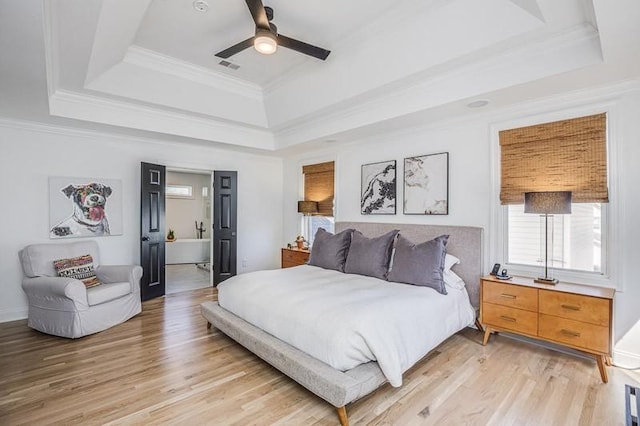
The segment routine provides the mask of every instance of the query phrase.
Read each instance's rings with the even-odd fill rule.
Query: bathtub
[[[165,260],[167,264],[178,264],[201,263],[206,263],[210,261],[210,239],[178,239],[172,242],[166,242]]]

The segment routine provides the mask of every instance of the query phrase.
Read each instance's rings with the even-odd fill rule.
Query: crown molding
[[[498,54],[488,55],[482,51],[469,58],[465,58],[465,64],[454,60],[437,68],[428,70],[387,86],[376,93],[366,97],[362,96],[352,98],[312,114],[273,128],[279,142],[277,149],[290,147],[301,141],[317,139],[356,128],[441,106],[474,96],[528,82],[533,78],[525,73],[536,73],[535,80],[603,61],[600,50],[595,51],[593,45],[598,39],[598,32],[591,25],[579,25],[563,31],[542,37],[524,46],[517,45],[503,50]],[[564,68],[550,74],[543,69],[535,70],[530,69],[530,64],[545,63],[550,56],[570,58],[571,53],[579,55],[573,59],[568,59]],[[494,77],[505,73],[505,79]],[[478,93],[470,92],[476,89]]]
[[[146,106],[74,92],[58,90],[49,99],[50,113],[53,115],[93,122],[192,138],[238,146],[273,151],[275,147],[273,134],[268,131],[247,126],[237,125],[217,120],[203,118],[192,115],[157,109]]]
[[[235,78],[222,73],[218,73],[210,69],[158,53],[154,51],[135,45],[131,45],[128,49],[123,61],[130,64],[157,72],[168,74],[200,84],[204,85],[256,100],[263,101],[263,90],[259,85]]]
[[[25,120],[0,116],[0,128],[15,129],[22,131],[35,132],[63,136],[67,138],[73,137],[78,138],[104,139],[110,142],[127,143],[127,144],[134,143],[165,146],[177,149],[183,149],[185,145],[202,147],[204,149],[210,149],[218,151],[233,152],[234,155],[240,155],[244,158],[265,159],[271,159],[274,161],[281,161],[281,157],[277,152],[258,150],[251,148],[232,147],[206,141],[182,142],[178,140],[167,140],[159,139],[149,136],[132,135],[112,132],[103,130],[81,128],[64,125]]]
[[[58,47],[57,32],[55,28],[54,29],[56,20],[54,18],[55,9],[50,2],[45,1],[42,5],[43,31],[44,41],[45,63],[48,95],[51,96],[59,86],[59,70],[57,61],[58,55],[57,45]]]

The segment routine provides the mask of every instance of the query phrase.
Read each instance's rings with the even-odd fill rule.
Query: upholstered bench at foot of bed
[[[385,383],[386,379],[376,362],[362,364],[350,370],[342,372],[316,359],[254,326],[221,307],[217,302],[206,302],[201,304],[201,312],[204,318],[225,334],[274,367],[307,389],[325,400],[337,408],[342,426],[348,424],[345,407],[349,403],[358,399],[370,393]]]

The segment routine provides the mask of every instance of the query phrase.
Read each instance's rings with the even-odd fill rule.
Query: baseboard
[[[8,322],[18,320],[26,319],[28,316],[28,309],[22,309],[18,310],[0,310],[0,323]]]
[[[525,342],[542,347],[564,353],[590,360],[594,360],[594,356],[580,351],[557,344],[536,339],[529,338],[525,336],[504,332],[500,332],[500,335],[511,339]],[[613,352],[612,361],[613,365],[620,368],[637,370],[640,369],[640,354],[629,352],[622,350],[614,350]]]
[[[629,352],[622,350],[614,349],[613,354],[613,365],[617,367],[628,369],[633,369],[635,370],[640,369],[640,354]]]

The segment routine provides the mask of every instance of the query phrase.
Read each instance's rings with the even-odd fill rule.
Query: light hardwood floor
[[[27,328],[25,320],[0,324],[0,425],[31,424],[182,424],[186,425],[225,424],[336,425],[338,421],[334,408],[284,376],[214,329],[207,331],[205,320],[199,315],[199,302],[216,299],[215,290],[205,289],[175,294],[144,303],[143,313],[123,324],[101,333],[74,341],[40,334]],[[405,374],[403,387],[393,388],[388,385],[347,407],[351,424],[491,425],[624,425],[624,383],[639,385],[640,373],[611,368],[609,384],[602,383],[593,362],[516,341],[497,335],[486,348],[481,345],[482,334],[467,328],[445,342]]]

